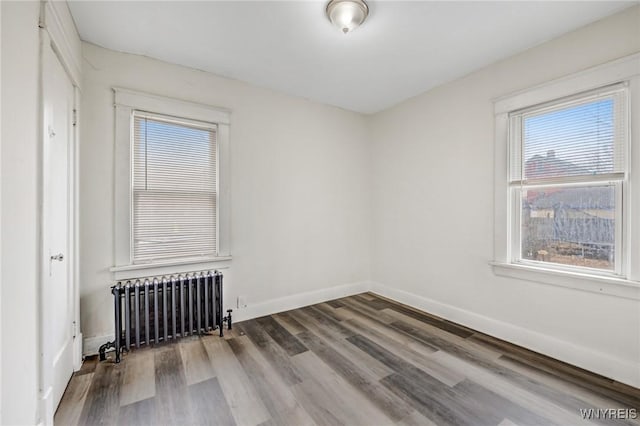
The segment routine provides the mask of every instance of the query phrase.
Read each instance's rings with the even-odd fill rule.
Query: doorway
[[[78,362],[77,325],[77,290],[75,286],[75,210],[74,205],[75,195],[75,155],[76,125],[75,121],[76,107],[76,89],[60,58],[50,42],[47,35],[43,33],[42,66],[42,136],[43,140],[42,153],[42,282],[40,305],[41,319],[41,387],[45,424],[51,424],[56,409]]]

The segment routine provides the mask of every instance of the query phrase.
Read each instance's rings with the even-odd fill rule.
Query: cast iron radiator
[[[227,316],[223,317],[223,273],[209,271],[176,276],[158,278],[154,277],[142,278],[117,282],[111,289],[113,295],[115,318],[115,341],[103,344],[99,350],[101,361],[106,359],[106,349],[115,348],[116,363],[120,362],[121,351],[128,351],[133,347],[172,341],[184,336],[207,333],[211,330],[219,329],[219,335],[223,336],[224,321],[231,330],[231,309],[227,310]]]

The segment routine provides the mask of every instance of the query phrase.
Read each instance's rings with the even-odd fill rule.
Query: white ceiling
[[[595,1],[563,2],[553,1],[479,2],[389,1],[369,1],[370,14],[363,26],[345,36],[325,19],[325,1],[155,1],[151,2],[77,1],[68,3],[83,40],[114,50],[144,55],[202,70],[362,113],[377,112],[443,83],[628,7],[638,2]]]

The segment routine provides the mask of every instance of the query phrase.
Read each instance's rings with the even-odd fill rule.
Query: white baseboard
[[[78,371],[81,367],[82,363],[83,347],[84,342],[82,333],[78,333],[74,340],[73,345],[73,361],[74,371]]]
[[[585,369],[635,387],[640,388],[640,369],[637,364],[600,352],[518,326],[407,292],[389,287],[379,283],[373,282],[370,291],[379,295],[438,316],[492,336]]]
[[[53,408],[52,387],[48,387],[45,392],[41,393],[40,406],[40,417],[38,425],[47,426],[52,426],[54,418],[55,410],[55,406]]]
[[[372,284],[368,281],[364,281],[339,286],[286,296],[281,298],[272,299],[262,302],[250,305],[246,308],[234,309],[232,315],[233,322],[237,322],[286,311],[360,293],[369,291]],[[85,338],[83,344],[83,354],[86,356],[98,354],[99,347],[106,342],[114,340],[114,333]]]
[[[364,292],[371,291],[382,296],[460,324],[481,332],[610,378],[629,385],[640,388],[640,371],[637,364],[547,335],[450,305],[374,282],[363,281],[269,300],[240,309],[234,309],[232,321],[237,322],[286,311]],[[112,333],[84,339],[83,355],[95,355],[102,344],[115,339]]]
[[[286,311],[339,298],[370,291],[371,284],[368,280],[339,286],[286,296],[281,298],[273,299],[251,305],[245,308],[239,309],[234,309],[232,316],[234,322],[247,320],[263,316]]]
[[[85,338],[83,342],[83,355],[87,356],[99,354],[98,353],[100,346],[109,341],[114,341],[115,337],[113,333]]]

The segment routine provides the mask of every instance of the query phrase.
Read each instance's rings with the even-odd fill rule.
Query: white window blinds
[[[618,178],[625,172],[626,144],[626,90],[621,84],[574,98],[528,109],[510,114],[510,130],[513,136],[511,145],[510,166],[512,183],[532,183],[559,180],[584,180]]]
[[[176,258],[189,258],[216,255],[217,245],[216,240],[217,234],[216,129],[215,125],[177,119],[135,111],[133,119],[133,138],[132,253],[133,263],[145,263]]]

